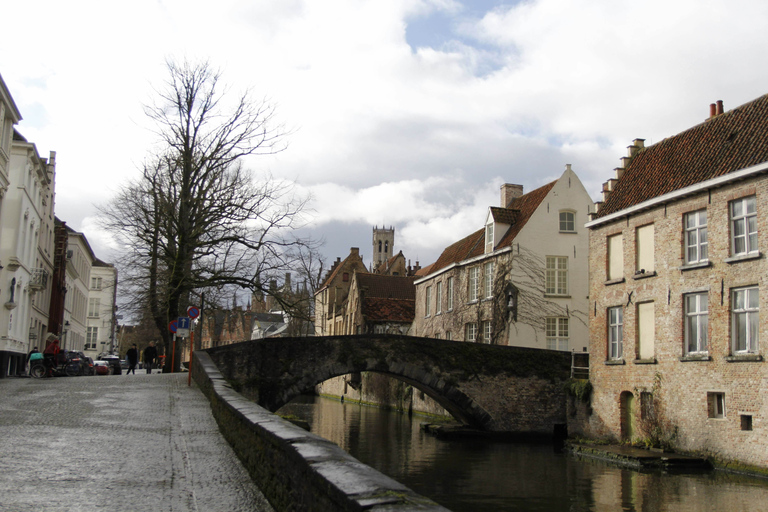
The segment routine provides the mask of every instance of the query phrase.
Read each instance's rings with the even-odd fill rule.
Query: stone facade
[[[603,438],[670,444],[681,450],[755,467],[768,467],[768,442],[764,432],[768,412],[768,372],[760,339],[768,340],[765,306],[768,265],[765,258],[768,221],[768,151],[754,140],[764,141],[768,126],[765,115],[768,98],[758,100],[764,107],[747,122],[749,105],[647,148],[637,140],[614,180],[605,186],[606,198],[595,219],[586,225],[590,230],[590,378],[594,391],[584,433]],[[713,144],[712,153],[731,163],[746,153],[751,160],[716,172],[718,159],[698,155],[709,150],[706,144]],[[637,186],[624,186],[624,181],[666,183],[656,196],[644,197]],[[686,167],[677,164],[665,170],[663,152],[688,161]],[[687,174],[695,175],[685,186],[674,188]],[[729,139],[712,136],[720,132],[731,135]],[[746,238],[739,235],[746,224]]]

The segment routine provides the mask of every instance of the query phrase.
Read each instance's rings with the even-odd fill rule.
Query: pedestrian
[[[135,369],[138,363],[138,359],[139,355],[138,354],[137,345],[133,344],[131,348],[126,352],[126,357],[129,367],[126,373],[126,375],[130,374],[132,371],[135,376]]]
[[[58,364],[58,358],[60,353],[59,340],[55,335],[49,334],[48,339],[48,344],[43,353],[44,357],[44,362],[46,367],[51,374]]]
[[[144,359],[144,363],[147,369],[147,374],[151,374],[152,367],[154,362],[158,355],[157,350],[155,347],[155,342],[151,341],[145,349],[143,353]]]

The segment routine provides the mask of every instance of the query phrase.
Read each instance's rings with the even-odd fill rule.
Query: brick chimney
[[[523,195],[523,185],[511,184],[505,184],[501,186],[501,207],[504,208],[508,207],[509,203],[513,200]]]

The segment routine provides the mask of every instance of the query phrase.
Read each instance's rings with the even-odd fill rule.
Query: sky
[[[97,257],[108,262],[114,254],[107,236],[98,227],[95,205],[107,204],[121,186],[136,177],[155,140],[143,108],[166,77],[166,60],[206,61],[219,70],[233,93],[246,90],[276,106],[278,121],[290,132],[287,151],[250,160],[247,165],[257,173],[295,182],[297,190],[311,198],[309,233],[326,241],[322,251],[329,263],[358,246],[366,264],[371,262],[371,236],[374,225],[396,228],[395,248],[414,264],[428,265],[449,245],[483,226],[488,206],[498,206],[502,183],[522,184],[527,192],[559,177],[569,163],[595,201],[634,138],[644,138],[647,146],[706,120],[710,104],[722,99],[727,111],[768,92],[768,3],[763,0],[690,0],[630,2],[611,0],[246,0],[134,0],[130,2],[28,0],[3,4],[0,46],[0,72],[23,117],[17,128],[44,155],[57,151],[56,216],[86,235]]]

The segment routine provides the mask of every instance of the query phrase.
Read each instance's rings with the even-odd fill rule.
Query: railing
[[[571,374],[571,378],[576,379],[589,379],[589,352],[572,352]]]
[[[47,286],[49,275],[48,271],[43,268],[35,268],[32,272],[29,285],[31,289],[40,290],[45,289]]]

